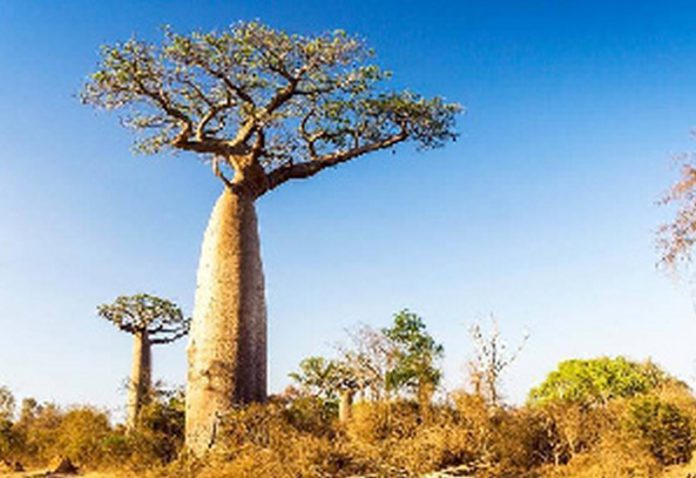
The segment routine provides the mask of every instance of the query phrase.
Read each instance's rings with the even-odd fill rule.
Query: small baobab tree
[[[98,306],[98,316],[110,321],[120,329],[133,335],[134,339],[132,368],[128,386],[127,417],[127,426],[132,429],[136,425],[140,409],[147,399],[151,390],[152,363],[151,346],[170,343],[186,335],[189,331],[190,319],[185,317],[179,307],[171,301],[147,294],[138,294],[130,296],[120,296],[112,304],[106,304]]]
[[[338,350],[341,362],[345,364],[353,379],[355,391],[358,391],[360,400],[381,401],[389,401],[391,390],[388,377],[395,365],[397,352],[393,344],[386,336],[382,330],[374,328],[368,325],[363,324],[355,328],[347,331],[349,341],[338,345]]]
[[[411,140],[422,149],[436,148],[455,138],[454,119],[461,107],[437,97],[428,99],[408,91],[397,92],[383,86],[390,75],[368,61],[372,54],[362,40],[339,31],[312,36],[289,34],[255,22],[240,22],[223,31],[182,35],[167,29],[161,45],[134,39],[103,48],[100,66],[87,82],[82,94],[82,102],[106,109],[129,109],[124,122],[142,134],[136,145],[141,152],[152,153],[168,150],[192,152],[207,158],[224,187],[210,217],[202,245],[188,358],[186,429],[187,448],[199,455],[214,445],[218,421],[237,403],[266,400],[266,313],[263,276],[255,204],[260,197],[291,180],[303,179],[370,153]]]
[[[351,418],[352,412],[353,396],[357,387],[356,375],[347,362],[336,359],[329,359],[318,356],[313,356],[305,359],[300,363],[299,371],[290,373],[289,377],[299,386],[302,393],[316,397],[326,403],[338,403],[338,415],[340,423],[345,423]]]

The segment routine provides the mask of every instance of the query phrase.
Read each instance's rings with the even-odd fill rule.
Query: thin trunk
[[[352,412],[353,398],[354,392],[351,390],[344,390],[340,392],[339,413],[339,423],[346,423],[350,420],[352,416]]]
[[[132,365],[131,376],[129,381],[128,394],[127,428],[133,430],[136,426],[139,413],[148,396],[151,385],[151,346],[147,330],[134,334]]]
[[[226,187],[215,205],[204,237],[198,271],[196,296],[188,352],[188,369],[186,411],[186,446],[199,457],[215,445],[220,421],[237,404],[266,401],[266,313],[263,276],[256,213],[253,199],[233,193]]]
[[[431,416],[431,407],[432,397],[434,392],[434,388],[432,384],[428,382],[423,382],[418,385],[417,398],[418,400],[421,418],[425,421],[429,420]]]

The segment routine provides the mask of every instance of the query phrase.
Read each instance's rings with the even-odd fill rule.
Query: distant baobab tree
[[[323,170],[409,140],[422,149],[437,148],[456,138],[453,125],[460,106],[437,97],[428,99],[409,91],[393,91],[382,86],[391,75],[368,62],[372,54],[361,39],[336,31],[313,36],[289,34],[255,22],[239,22],[222,31],[181,35],[166,29],[162,44],[153,44],[135,39],[103,48],[99,69],[89,77],[81,96],[84,103],[107,109],[128,109],[124,122],[141,134],[135,147],[146,154],[169,150],[194,152],[206,158],[225,187],[210,216],[201,251],[188,359],[186,415],[186,446],[199,456],[215,444],[217,423],[235,404],[266,400],[266,309],[255,200],[290,180],[309,178]]]
[[[151,353],[151,346],[170,343],[186,335],[189,331],[190,319],[185,317],[179,307],[171,301],[147,294],[139,294],[131,296],[120,296],[111,304],[106,304],[98,306],[98,315],[110,321],[120,329],[134,335],[133,359],[130,379],[128,384],[127,425],[129,429],[135,428],[140,410],[151,391],[152,362]]]

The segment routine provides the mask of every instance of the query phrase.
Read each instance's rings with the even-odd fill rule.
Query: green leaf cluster
[[[136,150],[150,155],[166,149],[195,151],[228,160],[229,156],[251,154],[269,172],[288,165],[325,159],[331,164],[332,155],[349,153],[350,158],[409,139],[417,143],[420,148],[434,148],[456,138],[453,119],[462,108],[439,97],[427,98],[409,91],[395,91],[384,85],[392,74],[369,62],[374,55],[362,39],[340,30],[314,35],[291,34],[256,22],[239,22],[222,31],[198,32],[183,35],[166,28],[161,44],[149,43],[136,38],[103,47],[98,68],[87,80],[80,96],[84,103],[108,110],[125,110],[124,124],[137,131]]]
[[[419,315],[405,309],[395,314],[393,325],[382,331],[394,346],[394,363],[393,368],[387,372],[387,386],[394,390],[405,388],[418,391],[426,387],[433,389],[438,385],[441,379],[441,370],[436,366],[437,362],[444,354],[444,349],[442,345],[437,343],[431,335],[427,332],[425,324]]]
[[[622,357],[601,357],[593,359],[575,359],[563,361],[558,365],[557,369],[549,374],[544,382],[530,391],[528,399],[531,404],[542,404],[555,401],[589,405],[605,405],[611,400],[617,398],[628,398],[649,392],[660,385],[674,380],[652,362],[635,362]]]

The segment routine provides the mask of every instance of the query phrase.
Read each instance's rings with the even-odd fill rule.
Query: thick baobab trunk
[[[134,334],[134,340],[131,375],[128,386],[127,421],[127,426],[129,430],[135,428],[140,410],[147,398],[150,391],[151,383],[151,345],[147,331],[143,331]]]
[[[188,369],[186,407],[186,445],[196,456],[201,456],[215,444],[220,420],[237,404],[266,401],[266,313],[263,276],[256,214],[254,200],[233,192],[226,188],[215,205],[204,237],[198,271],[196,296],[188,350]]]
[[[340,392],[339,411],[339,423],[346,423],[350,420],[352,416],[353,396],[354,394],[352,390],[345,390]]]

